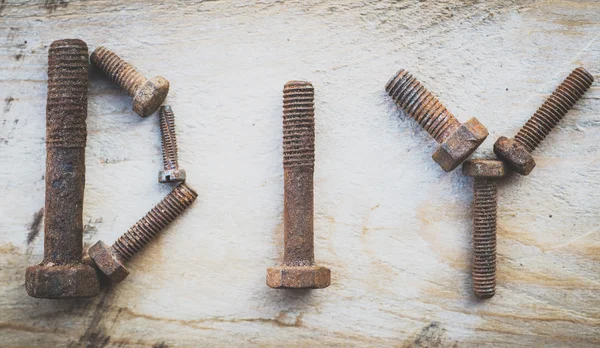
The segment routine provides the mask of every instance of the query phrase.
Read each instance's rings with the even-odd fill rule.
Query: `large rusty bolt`
[[[88,253],[91,259],[99,270],[114,283],[118,283],[125,279],[130,273],[125,266],[125,262],[127,261],[167,226],[187,209],[196,199],[198,195],[187,183],[182,183],[177,186],[160,202],[155,206],[141,219],[135,224],[110,247],[100,241],[95,244],[89,249]]]
[[[488,131],[475,117],[462,124],[448,111],[444,105],[407,71],[402,69],[386,83],[386,91],[405,112],[419,123],[440,145],[432,157],[444,171],[448,172],[454,169],[469,157],[487,137]]]
[[[88,49],[85,41],[74,39],[56,40],[50,45],[48,60],[48,91],[46,113],[46,177],[44,236],[44,260],[39,265],[28,267],[26,271],[26,289],[29,296],[41,298],[60,298],[89,297],[97,295],[99,291],[99,284],[95,269],[82,263],[83,235],[83,204],[85,180],[85,159],[88,74]]]
[[[311,83],[302,81],[290,81],[284,85],[283,110],[283,151],[284,187],[284,261],[282,266],[267,269],[267,285],[272,288],[307,288],[311,289],[324,288],[330,285],[331,272],[328,268],[317,266],[314,261],[313,188],[315,127],[314,118],[314,89]]]
[[[149,116],[157,110],[167,96],[169,89],[169,82],[164,77],[160,76],[148,79],[141,74],[131,65],[111,51],[102,46],[95,49],[90,58],[91,62],[98,67],[112,80],[128,92],[133,99],[133,111],[142,117]]]
[[[506,172],[504,162],[497,160],[476,159],[463,162],[463,174],[474,178],[473,192],[474,190],[473,221],[474,226],[473,235],[473,254],[472,275],[474,295],[480,298],[490,298],[494,296],[496,285],[496,232],[497,210],[497,190],[496,179],[504,176]]]
[[[512,139],[500,136],[494,145],[494,151],[496,155],[507,162],[513,170],[522,175],[527,175],[533,170],[536,165],[535,161],[531,154],[550,132],[589,88],[594,80],[593,76],[584,68],[580,67],[572,71],[570,75],[566,78],[518,132],[516,136]]]

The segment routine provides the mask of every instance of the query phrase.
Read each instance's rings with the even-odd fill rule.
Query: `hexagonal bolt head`
[[[442,168],[446,173],[454,169],[468,158],[488,136],[488,130],[476,118],[472,118],[464,123],[453,132],[440,146],[434,153],[432,157]]]
[[[475,159],[473,160],[469,160],[464,162],[462,167],[464,175],[472,177],[485,178],[498,178],[503,177],[506,173],[506,167],[503,161],[497,160]]]
[[[166,97],[169,91],[169,82],[164,77],[158,76],[148,80],[136,91],[133,97],[133,109],[140,117],[147,117],[157,110]]]
[[[325,267],[315,266],[280,266],[267,269],[267,285],[272,288],[303,289],[301,288],[318,289],[325,288],[330,285],[331,277],[331,270]]]
[[[101,241],[99,241],[89,249],[89,256],[93,261],[99,270],[105,275],[114,283],[118,283],[125,279],[129,274],[129,272],[117,255],[113,252],[111,248],[106,245]]]
[[[57,265],[45,264],[28,267],[26,270],[26,280],[25,284],[28,295],[33,297],[54,299],[80,297],[89,297],[96,296],[99,291],[99,286],[98,277],[94,269],[88,265],[82,264]]]
[[[182,182],[186,180],[186,174],[185,170],[181,169],[172,169],[170,170],[163,170],[159,171],[158,181],[161,183],[180,182]]]
[[[501,136],[494,145],[494,153],[501,159],[507,162],[507,163],[513,170],[522,175],[527,175],[535,168],[536,164],[534,159],[525,146],[513,139],[508,138]]]

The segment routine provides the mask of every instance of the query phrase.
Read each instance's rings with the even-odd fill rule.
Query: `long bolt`
[[[66,298],[95,296],[100,289],[94,269],[82,263],[83,205],[85,178],[85,159],[88,73],[88,49],[85,41],[74,39],[56,40],[50,45],[48,59],[48,91],[46,113],[46,177],[44,236],[44,259],[41,264],[26,268],[26,290],[30,296],[44,298]]]
[[[316,266],[314,261],[313,188],[315,124],[314,120],[314,89],[311,83],[302,81],[290,81],[284,85],[283,110],[283,151],[284,187],[284,261],[282,266],[267,269],[267,285],[273,288],[324,288],[330,285],[330,272],[328,268]]]
[[[159,182],[163,183],[174,182],[181,182],[186,180],[186,173],[184,169],[179,169],[177,144],[175,128],[175,118],[171,106],[167,105],[163,105],[160,109],[160,122],[163,162],[163,169],[159,173]]]
[[[144,117],[148,116],[155,112],[167,96],[169,89],[169,82],[164,77],[160,76],[148,79],[141,74],[131,65],[111,51],[102,46],[95,49],[90,58],[92,63],[99,68],[112,80],[124,89],[133,99],[133,109],[139,116]]]
[[[446,171],[451,171],[467,159],[476,148],[484,141],[488,134],[487,130],[477,119],[473,118],[463,124],[458,121],[451,112],[415,78],[405,70],[400,70],[395,76],[390,79],[386,85],[386,90],[396,103],[441,145],[431,157]]]
[[[505,175],[504,162],[497,160],[468,160],[463,165],[463,174],[474,177],[474,201],[473,205],[474,215],[473,222],[474,226],[473,235],[473,255],[472,276],[474,295],[480,298],[489,298],[495,295],[496,281],[496,233],[497,211],[497,190],[496,179]]]
[[[535,150],[550,132],[562,119],[566,114],[589,88],[592,84],[594,78],[586,69],[579,67],[572,71],[570,75],[566,78],[518,132],[516,136],[512,139],[501,137],[497,140],[494,146],[494,152],[501,158],[507,161],[515,171],[523,175],[527,175],[532,171],[535,166],[535,161],[530,153]]]
[[[132,256],[138,252],[160,232],[164,229],[178,216],[194,202],[198,196],[194,189],[190,187],[187,183],[182,183],[177,186],[159,203],[155,206],[141,219],[135,224],[110,247],[106,246],[102,241],[97,242],[89,250],[89,255],[99,269],[115,283],[120,282],[128,276],[129,272],[125,267],[124,263],[129,260]]]

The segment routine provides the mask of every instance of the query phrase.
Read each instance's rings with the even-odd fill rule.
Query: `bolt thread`
[[[442,143],[451,133],[461,125],[458,121],[435,96],[422,86],[420,82],[404,69],[401,69],[394,77],[390,79],[386,85],[386,90],[390,96],[407,114],[418,122],[420,126],[428,132],[438,143]]]
[[[495,294],[496,280],[496,227],[497,205],[497,187],[495,181],[485,178],[474,178],[474,221],[473,244],[473,262],[472,275],[474,292],[477,297],[486,298],[491,297]]]
[[[53,42],[49,50],[47,110],[47,122],[46,139],[47,147],[54,148],[84,148],[86,144],[87,93],[88,81],[88,49],[86,43],[77,39],[67,39]]]
[[[166,170],[178,168],[178,152],[176,135],[174,114],[171,107],[167,105],[163,105],[160,110],[160,122],[161,136],[163,160],[164,169]]]
[[[187,183],[182,183],[177,186],[159,203],[155,206],[112,245],[112,249],[122,260],[127,261],[187,208],[194,202],[198,195]]]
[[[571,73],[559,86],[519,131],[514,139],[526,148],[530,153],[535,149],[573,106],[577,101],[589,88],[594,80],[592,75],[586,69],[579,67],[571,72]]]
[[[315,134],[314,111],[314,89],[311,83],[302,81],[290,81],[284,86],[283,107],[283,162],[284,168],[304,166],[314,166],[314,144]]]
[[[134,96],[135,92],[148,80],[142,75],[131,65],[111,51],[102,46],[100,46],[94,50],[90,58],[92,63],[98,67],[113,81],[126,90],[130,96]]]

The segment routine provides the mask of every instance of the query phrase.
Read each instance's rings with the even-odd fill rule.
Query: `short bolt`
[[[494,151],[496,155],[507,162],[513,170],[522,175],[527,175],[533,170],[536,165],[535,161],[531,154],[550,132],[561,120],[592,84],[594,78],[586,69],[579,67],[572,71],[570,75],[566,78],[518,132],[516,136],[512,139],[500,136],[494,145]]]
[[[135,224],[110,247],[99,241],[89,249],[89,255],[99,270],[105,275],[114,283],[120,282],[127,277],[129,273],[124,264],[178,216],[195,201],[198,195],[187,183],[182,183],[177,186],[159,203],[154,207],[141,219]]]
[[[479,298],[490,298],[494,296],[496,285],[496,233],[497,211],[497,190],[496,179],[504,176],[506,172],[504,162],[497,160],[490,160],[476,159],[463,162],[463,174],[474,178],[474,196],[473,211],[474,215],[473,222],[474,226],[473,235],[473,258],[472,273],[474,295]]]
[[[330,285],[330,270],[324,267],[316,266],[314,259],[313,177],[314,169],[314,144],[315,134],[314,111],[314,89],[311,83],[302,81],[290,81],[284,85],[283,108],[283,151],[284,187],[284,261],[282,266],[267,269],[267,285],[272,288],[324,288]]]
[[[82,263],[83,239],[83,204],[85,180],[85,160],[88,74],[88,47],[84,41],[75,39],[56,40],[50,45],[48,59],[48,90],[46,114],[46,177],[44,236],[44,259],[41,264],[27,268],[25,285],[28,294],[33,297],[44,298],[60,298],[89,297],[97,295],[99,291],[98,279],[93,268]]]
[[[141,74],[131,65],[111,51],[101,45],[95,49],[90,58],[91,62],[100,69],[112,80],[124,89],[133,99],[133,109],[139,116],[144,117],[148,116],[155,112],[167,96],[169,89],[169,82],[164,77],[160,76],[148,79]]]
[[[386,91],[407,114],[418,122],[440,145],[432,157],[443,169],[448,172],[454,169],[470,156],[487,137],[488,131],[475,117],[462,124],[458,121],[435,96],[422,86],[420,82],[405,70],[400,70],[395,76],[390,79],[386,85]]]
[[[175,118],[171,106],[167,105],[163,105],[160,109],[160,122],[163,162],[163,169],[159,173],[159,183],[180,182],[185,181],[186,177],[186,173],[185,170],[179,168],[178,157],[178,152],[175,128]]]

